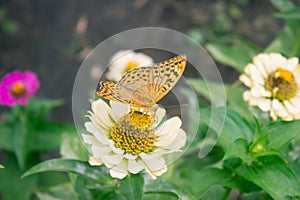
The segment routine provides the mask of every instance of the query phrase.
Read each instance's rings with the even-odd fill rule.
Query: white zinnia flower
[[[104,165],[110,169],[110,173],[112,177],[122,179],[129,173],[136,174],[143,170],[149,173],[154,179],[167,171],[167,166],[163,155],[179,151],[185,145],[186,139],[186,132],[180,128],[182,123],[179,117],[173,117],[164,122],[161,122],[165,114],[165,110],[159,107],[154,116],[153,112],[148,110],[141,111],[136,108],[132,108],[128,105],[117,102],[110,101],[111,108],[102,100],[100,99],[92,103],[92,111],[88,112],[88,116],[91,121],[85,123],[86,130],[92,135],[82,134],[84,142],[90,145],[92,155],[89,160],[90,165]]]
[[[148,66],[152,64],[153,64],[153,59],[149,56],[143,53],[137,53],[131,50],[123,50],[118,52],[112,57],[110,61],[111,65],[109,66],[109,70],[106,76],[107,79],[114,81],[119,81],[124,73],[132,69],[137,67]]]
[[[269,111],[272,119],[275,120],[280,117],[284,120],[289,120],[300,119],[300,66],[298,63],[298,58],[294,57],[288,59],[277,53],[270,53],[268,54],[264,53],[258,55],[253,58],[253,63],[248,64],[245,68],[244,73],[240,76],[240,80],[251,89],[243,93],[244,100],[248,102],[249,105],[254,106],[258,106],[261,110],[266,112]]]

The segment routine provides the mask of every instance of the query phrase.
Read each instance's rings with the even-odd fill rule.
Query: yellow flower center
[[[126,153],[130,153],[134,155],[138,155],[143,152],[145,153],[150,152],[153,148],[156,137],[155,132],[153,125],[154,120],[153,119],[151,113],[143,112],[135,109],[131,109],[130,113],[124,116],[117,122],[112,126],[110,133],[110,137],[114,142],[116,147],[125,150]]]
[[[135,61],[129,61],[126,66],[126,67],[123,72],[124,73],[130,70],[139,66],[139,64]]]
[[[291,71],[278,67],[274,72],[270,73],[268,77],[266,82],[265,87],[268,91],[272,92],[272,97],[277,99],[280,100],[287,100],[292,98],[296,95],[297,91],[297,84],[293,74]]]
[[[26,89],[23,83],[21,82],[17,82],[11,87],[11,91],[13,95],[15,98],[19,98],[25,96],[26,94]]]

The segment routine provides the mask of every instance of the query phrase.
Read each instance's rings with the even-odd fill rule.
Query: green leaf
[[[119,181],[120,185],[120,186],[119,190],[121,195],[122,195],[128,199],[137,200],[141,199],[143,194],[144,180],[143,176],[140,174],[131,174],[127,176],[124,179]]]
[[[219,186],[217,185],[211,188],[202,196],[201,195],[201,200],[221,200],[228,199],[230,195],[231,189],[229,188],[224,188],[223,186]]]
[[[52,122],[47,122],[44,126],[36,130],[37,134],[34,135],[36,136],[29,141],[30,150],[33,151],[46,151],[59,149],[60,145],[61,145],[62,135],[65,134],[75,134],[75,129],[74,125],[66,123]]]
[[[29,151],[28,152],[27,144],[29,136],[29,131],[28,133],[26,122],[24,117],[22,115],[19,122],[18,120],[13,128],[13,132],[12,141],[13,150],[16,156],[20,168],[24,168],[25,166],[27,156]]]
[[[178,199],[191,199],[182,189],[172,183],[167,181],[167,180],[161,178],[157,179],[157,180],[146,183],[144,190],[144,195],[148,195],[153,194],[158,195],[162,194],[163,195],[167,195],[174,196],[174,194],[177,198]]]
[[[210,121],[211,111],[210,109],[202,109],[201,112],[201,120],[210,127],[211,129],[216,130],[222,130],[222,132],[216,134],[220,134],[218,143],[225,149],[231,145],[233,141],[234,141],[239,138],[244,138],[247,142],[251,142],[252,139],[254,134],[254,129],[253,125],[243,118],[236,112],[234,110],[228,109],[227,108],[226,115],[224,116],[223,108],[215,108],[214,113],[217,117],[217,119],[210,125]],[[223,124],[223,122],[224,117],[225,117],[225,121]]]
[[[77,191],[77,194],[78,200],[91,200],[95,199],[91,190],[90,190],[86,187],[84,178],[81,176],[77,176],[75,182],[74,186],[76,191]]]
[[[300,18],[300,7],[296,7],[296,8],[291,9],[287,11],[279,13],[276,13],[275,16],[276,17],[287,19],[294,19],[299,20]]]
[[[152,199],[159,200],[178,200],[179,198],[174,193],[164,192],[151,192],[153,193],[148,193],[144,194],[142,199],[145,200],[154,200]]]
[[[300,183],[298,178],[292,170],[287,164],[284,160],[277,156],[267,156],[263,157],[259,157],[255,162],[253,162],[249,165],[244,165],[237,167],[234,171],[241,176],[250,181],[254,183],[263,189],[271,196],[275,199],[282,200],[287,199],[300,198]]]
[[[225,160],[232,158],[240,158],[243,162],[248,163],[252,161],[254,159],[249,155],[248,146],[249,146],[246,140],[241,138],[236,140],[227,148],[227,150],[225,154],[224,159]]]
[[[270,1],[273,5],[273,6],[279,10],[284,12],[285,11],[290,10],[294,8],[294,5],[292,1],[290,0],[272,0]]]
[[[76,200],[77,198],[77,196],[72,184],[68,183],[64,183],[66,184],[63,184],[52,187],[45,189],[39,190],[36,192],[35,193],[38,198],[44,200]]]
[[[210,81],[205,81],[202,79],[188,79],[188,83],[200,94],[208,100],[215,104],[219,103],[225,100],[225,84],[222,84]],[[214,92],[215,98],[212,99],[211,96],[211,92]],[[207,85],[211,86],[209,87],[214,89],[212,90],[214,91],[209,91]]]
[[[12,143],[12,138],[13,134],[12,132],[12,128],[6,125],[2,124],[0,126],[0,149],[7,150],[7,151],[11,151],[13,150]]]
[[[80,160],[84,161],[88,160],[89,155],[87,149],[86,149],[78,135],[64,133],[63,135],[62,142],[60,150],[60,154],[61,154],[63,158]]]
[[[23,178],[33,174],[49,171],[64,172],[73,172],[98,181],[99,183],[103,183],[107,184],[113,180],[108,174],[106,168],[102,166],[102,167],[97,166],[95,167],[90,166],[87,162],[77,161],[78,160],[64,159],[52,159],[39,164],[33,167],[23,174],[22,177]]]
[[[6,20],[3,20],[0,24],[4,32],[12,34],[16,33],[16,32],[18,29],[18,24],[15,22],[9,19],[4,19]]]
[[[247,181],[242,178],[237,176],[233,173],[227,170],[218,169],[214,168],[206,168],[208,169],[195,170],[195,169],[191,170],[187,170],[181,175],[182,179],[181,183],[181,187],[187,191],[189,191],[194,199],[201,199],[208,191],[217,186],[222,186],[234,189],[238,189],[242,192],[250,192],[253,186],[250,182]]]
[[[37,183],[37,176],[28,177],[24,179],[20,179],[22,172],[19,167],[16,160],[15,160],[13,155],[9,155],[7,156],[8,160],[4,163],[2,163],[6,166],[5,168],[0,170],[0,189],[1,199],[8,200],[27,200],[32,199],[31,194],[32,196],[32,191],[34,187]]]
[[[297,120],[293,121],[289,121],[291,122],[284,121],[280,121],[274,122],[263,127],[262,129],[262,133],[264,133],[268,134],[268,141],[267,146],[270,148],[278,149],[282,149],[287,146],[290,142],[292,140],[295,138],[300,136],[299,128],[300,126],[300,120]]]
[[[252,52],[247,52],[247,50],[237,46],[228,46],[216,44],[210,44],[206,45],[206,48],[215,60],[223,64],[233,68],[237,70],[237,71],[241,73],[244,71],[244,67],[252,60]]]
[[[63,104],[63,100],[49,100],[45,99],[31,98],[26,107],[26,112],[27,116],[31,122],[36,127],[40,127],[44,125],[45,124],[51,110],[55,107],[61,106]]]
[[[268,45],[264,51],[265,52],[270,53],[275,52],[280,53],[284,55],[289,57],[291,54],[293,48],[294,38],[294,34],[290,27],[286,26],[280,31],[280,32],[278,36]]]
[[[261,48],[258,46],[248,41],[243,39],[239,39],[238,42],[238,43],[241,48],[242,49],[246,52],[248,56],[252,58],[253,57],[258,54],[262,52],[262,48]]]
[[[224,87],[225,89],[227,101],[227,107],[232,109],[236,111],[245,118],[249,120],[252,120],[252,114],[250,113],[248,104],[244,101],[242,97],[244,91],[245,90],[240,87],[234,86],[236,85],[222,84],[210,81],[205,81],[201,79],[188,79],[188,83],[200,94],[208,100],[213,100],[212,104],[217,104],[225,100],[224,97]],[[211,99],[210,91],[208,90],[207,85],[207,84],[211,86],[209,87],[214,89],[213,90],[215,97],[214,99]]]
[[[0,168],[4,168],[4,166],[0,164]]]
[[[52,108],[60,106],[64,104],[64,102],[63,100],[51,99],[32,98],[31,98],[28,103],[27,105],[28,109],[38,110],[39,109],[44,108],[48,110],[51,110]]]

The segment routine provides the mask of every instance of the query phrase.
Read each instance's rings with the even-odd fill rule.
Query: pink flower
[[[20,70],[15,70],[14,72],[6,74],[3,78],[0,83],[0,105],[7,105],[11,107],[15,105],[16,103],[20,103],[22,105],[26,105],[29,98],[33,96],[36,92],[40,85],[39,81],[35,73],[34,73],[30,71],[25,71],[23,74]]]

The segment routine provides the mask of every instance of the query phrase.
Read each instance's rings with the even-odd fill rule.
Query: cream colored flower
[[[82,134],[84,142],[90,145],[92,155],[89,160],[90,165],[104,165],[110,169],[110,173],[112,177],[122,179],[129,173],[136,174],[144,170],[150,174],[153,179],[161,175],[167,171],[167,166],[163,155],[179,151],[185,145],[186,139],[186,133],[180,128],[182,123],[179,117],[173,117],[163,122],[162,121],[165,115],[165,110],[159,107],[156,112],[149,111],[132,108],[128,105],[111,101],[109,107],[102,99],[92,102],[92,111],[87,112],[90,121],[85,123],[85,127],[90,134]]]
[[[132,69],[137,67],[148,66],[152,64],[153,63],[153,59],[149,56],[143,53],[137,53],[131,50],[123,50],[118,52],[112,57],[110,61],[111,65],[109,66],[109,70],[106,76],[107,79],[114,81],[119,81],[124,73]]]
[[[266,112],[269,111],[272,119],[276,120],[278,116],[287,121],[296,119],[300,119],[300,66],[298,62],[298,58],[294,57],[288,59],[277,53],[270,53],[268,54],[264,53],[258,55],[253,58],[253,63],[248,64],[245,68],[244,73],[240,76],[240,80],[251,89],[243,93],[244,100],[248,102],[249,105],[254,106],[258,106],[261,110]]]

